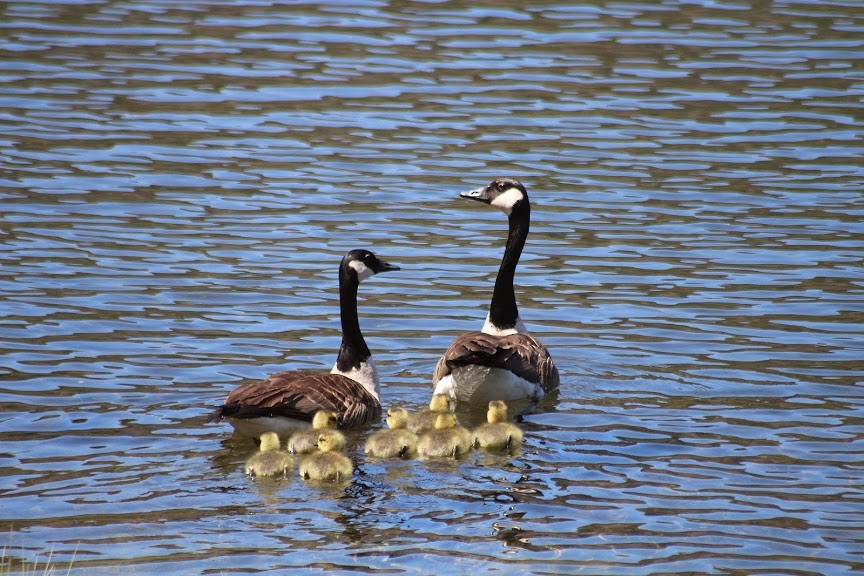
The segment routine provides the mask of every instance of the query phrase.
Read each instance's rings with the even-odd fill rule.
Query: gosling
[[[387,412],[386,421],[389,429],[381,430],[370,436],[365,445],[364,451],[367,455],[378,458],[411,458],[417,454],[417,436],[405,428],[408,423],[408,412],[402,407],[392,407]]]
[[[312,422],[312,428],[300,430],[291,435],[288,441],[288,451],[294,454],[306,454],[314,452],[318,449],[318,438],[321,430],[336,430],[338,422],[338,415],[334,412],[326,410],[320,410],[315,413]]]
[[[273,432],[266,432],[261,435],[260,451],[249,458],[245,465],[245,474],[252,476],[271,476],[279,474],[287,475],[289,470],[293,469],[293,458],[288,454],[280,450],[280,441],[278,435]]]
[[[523,432],[519,427],[512,423],[507,421],[507,405],[502,401],[497,400],[489,402],[487,413],[487,422],[477,427],[472,433],[474,447],[490,450],[509,450],[522,444]]]
[[[454,413],[447,412],[438,415],[435,424],[435,429],[423,435],[418,442],[418,451],[421,457],[430,458],[458,458],[468,453],[471,449],[471,435],[466,429],[458,425]]]
[[[353,467],[350,459],[341,452],[345,446],[345,440],[343,435],[335,430],[326,429],[320,431],[317,443],[319,451],[305,457],[300,463],[300,474],[305,480],[322,481],[341,481],[349,478],[353,472]]]
[[[435,394],[431,397],[429,408],[420,411],[411,415],[408,424],[408,430],[418,436],[434,429],[438,414],[445,413],[450,411],[450,405],[448,397],[444,394]]]

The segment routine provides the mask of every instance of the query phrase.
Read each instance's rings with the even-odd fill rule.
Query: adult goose
[[[327,410],[337,413],[341,428],[357,427],[374,421],[380,417],[379,378],[369,349],[360,330],[357,311],[357,292],[359,283],[375,274],[399,269],[366,250],[352,250],[343,257],[339,269],[339,283],[342,341],[335,365],[329,374],[302,370],[294,370],[277,373],[260,382],[239,386],[229,394],[224,404],[215,410],[207,422],[217,422],[226,418],[240,435],[256,437],[267,431],[272,431],[286,439],[294,430],[308,426],[315,413],[321,410]]]
[[[488,314],[481,331],[462,334],[455,339],[437,364],[433,376],[434,394],[444,394],[458,401],[484,405],[493,400],[509,401],[523,399],[535,400],[559,385],[559,373],[546,347],[527,332],[518,312],[513,285],[515,271],[528,234],[530,221],[530,204],[525,187],[516,179],[500,178],[483,187],[461,193],[461,197],[483,202],[500,209],[509,216],[509,232],[507,242],[494,287]]]

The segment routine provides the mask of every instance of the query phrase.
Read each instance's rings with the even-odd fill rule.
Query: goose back
[[[227,417],[242,419],[265,417],[285,417],[310,423],[318,410],[329,410],[338,414],[340,427],[348,428],[366,425],[380,418],[381,408],[379,401],[361,384],[343,375],[294,370],[277,373],[259,382],[240,386],[229,394],[224,404],[213,413],[208,421],[215,422]]]
[[[466,366],[475,365],[506,370],[530,383],[539,384],[545,393],[559,386],[559,373],[546,347],[538,340],[529,334],[519,333],[500,336],[477,331],[463,334],[455,339],[438,363],[433,374],[433,384],[452,373],[453,369]]]

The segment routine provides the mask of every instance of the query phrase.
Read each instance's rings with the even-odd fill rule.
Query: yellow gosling
[[[408,424],[408,430],[418,436],[434,429],[437,416],[441,413],[445,413],[450,411],[450,403],[448,397],[444,394],[435,394],[431,397],[429,408],[423,410],[419,412],[411,414]]]
[[[320,410],[315,413],[312,422],[312,427],[298,431],[291,435],[288,441],[287,447],[289,452],[293,454],[304,454],[315,452],[318,448],[318,438],[321,430],[329,429],[336,430],[338,423],[338,415],[334,412],[326,410]]]
[[[293,469],[293,458],[288,454],[280,450],[280,441],[278,435],[274,432],[265,432],[261,437],[260,450],[246,461],[245,468],[245,473],[251,476],[269,476],[281,474],[287,475],[289,470]]]
[[[344,435],[334,430],[326,429],[320,431],[318,439],[318,452],[313,453],[302,460],[300,466],[300,474],[305,480],[320,481],[342,481],[350,478],[354,470],[350,459],[341,452],[345,446]]]
[[[518,447],[522,443],[523,433],[519,427],[507,420],[507,406],[503,401],[497,400],[489,402],[487,414],[487,423],[478,426],[472,433],[474,447],[492,450],[507,450]]]
[[[381,430],[370,436],[365,445],[364,452],[370,456],[380,458],[413,458],[417,453],[417,436],[405,428],[408,424],[408,412],[402,407],[393,407],[388,410],[386,419],[389,429]]]
[[[436,420],[434,429],[421,436],[418,442],[418,451],[421,457],[428,458],[458,458],[468,453],[471,449],[471,435],[466,429],[458,425],[454,413],[447,412],[438,415]]]

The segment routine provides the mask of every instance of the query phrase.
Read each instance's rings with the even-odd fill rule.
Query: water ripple
[[[187,5],[149,0],[142,2],[6,2],[0,12],[0,149],[0,439],[0,529],[9,557],[30,562],[51,552],[61,571],[74,554],[73,573],[244,573],[261,569],[348,572],[426,573],[431,559],[448,560],[457,572],[557,574],[853,574],[861,571],[863,399],[861,391],[862,245],[862,16],[855,2],[679,3],[467,6],[354,0],[338,5],[208,1]],[[455,334],[481,325],[506,233],[503,215],[458,199],[457,193],[501,174],[516,175],[528,184],[533,204],[532,232],[517,275],[520,309],[531,329],[550,347],[562,374],[562,391],[525,417],[526,444],[511,458],[476,453],[459,465],[366,462],[358,448],[365,432],[350,438],[358,474],[346,490],[320,491],[299,481],[251,482],[241,472],[251,448],[222,427],[202,425],[208,410],[235,386],[285,367],[329,370],[339,341],[335,264],[347,249],[366,245],[403,268],[401,273],[364,284],[360,305],[364,329],[384,379],[384,402],[419,407],[428,400],[431,367]],[[459,412],[467,424],[483,415]]]

